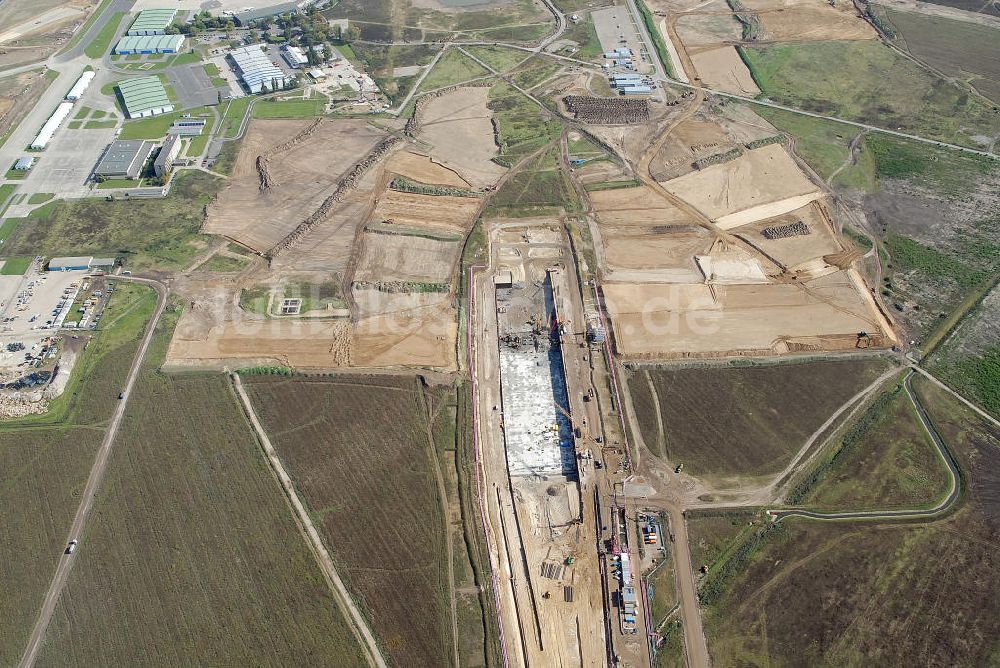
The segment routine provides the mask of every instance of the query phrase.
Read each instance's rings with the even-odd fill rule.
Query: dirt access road
[[[166,305],[168,289],[163,283],[151,279],[113,277],[116,279],[150,286],[157,292],[157,304],[130,369],[119,401],[93,465],[66,542],[73,540],[81,540],[79,550],[71,555],[65,553],[61,557],[19,666],[27,668],[33,665],[45,633],[79,551],[87,549],[83,539],[87,519],[106,471],[112,446],[128,404],[136,379],[141,368],[157,325]]]
[[[232,384],[259,439],[275,475],[281,485],[290,504],[295,513],[302,533],[312,550],[334,596],[338,601],[342,611],[351,619],[354,632],[364,647],[369,664],[378,668],[388,668],[372,631],[360,611],[355,604],[334,565],[333,561],[323,543],[319,533],[299,497],[290,478],[259,420],[238,374],[230,373]]]

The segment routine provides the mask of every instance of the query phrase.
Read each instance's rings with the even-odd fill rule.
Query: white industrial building
[[[286,61],[294,70],[308,65],[309,60],[304,50],[295,46],[286,45],[282,47],[284,57]]]
[[[72,87],[65,97],[66,101],[75,102],[81,98],[95,76],[95,71],[85,71]]]
[[[31,144],[30,148],[36,150],[41,150],[46,147],[61,124],[69,115],[73,108],[73,102],[62,102],[42,127],[35,139]]]
[[[259,93],[265,88],[270,91],[284,88],[290,80],[278,67],[274,65],[260,43],[233,50],[229,55],[236,72],[250,93]]]

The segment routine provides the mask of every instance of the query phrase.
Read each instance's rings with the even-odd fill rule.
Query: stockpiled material
[[[637,99],[611,99],[581,96],[568,96],[563,99],[567,110],[574,114],[577,120],[589,123],[602,124],[634,124],[649,121],[649,108],[647,100]]]

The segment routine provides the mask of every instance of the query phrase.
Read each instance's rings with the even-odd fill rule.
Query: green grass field
[[[323,99],[302,99],[279,102],[267,100],[259,100],[253,107],[253,118],[303,118],[314,117],[323,115],[324,103]]]
[[[224,375],[166,375],[155,370],[162,360],[178,310],[175,305],[162,323],[123,423],[93,515],[77,552],[75,568],[49,628],[38,660],[45,665],[136,665],[154,658],[164,665],[230,663],[281,665],[364,665],[358,645],[332,597]]]
[[[84,49],[86,56],[92,59],[98,59],[107,54],[111,47],[111,43],[114,38],[119,27],[126,14],[122,12],[114,12],[110,16],[106,24],[100,31]],[[99,13],[100,9],[95,14]]]
[[[561,132],[561,125],[557,120],[546,117],[537,105],[506,83],[499,83],[490,88],[488,106],[493,112],[499,130],[500,144],[500,154],[496,157],[496,162],[510,167],[521,159],[555,140]]]
[[[793,490],[786,499],[790,502],[813,508],[842,510],[929,507],[941,500],[948,492],[949,478],[946,466],[941,460],[933,443],[921,424],[909,399],[899,385],[878,398],[871,407],[834,445],[826,457],[820,460],[814,471],[807,473],[801,486]]]
[[[0,275],[15,275],[19,276],[24,274],[30,266],[35,256],[12,256],[3,258],[3,264],[0,268]]]
[[[523,169],[505,182],[490,200],[486,215],[499,216],[522,217],[554,212],[560,209],[570,212],[579,210],[581,206],[577,198],[576,193],[563,171],[557,168],[558,145],[554,144]]]
[[[741,49],[762,92],[774,101],[807,110],[968,146],[982,147],[982,143],[973,140],[972,136],[993,136],[1000,132],[1000,117],[988,106],[955,85],[935,77],[919,66],[876,41],[854,42],[812,42]]]
[[[204,173],[188,172],[177,176],[169,196],[165,199],[108,202],[94,198],[71,201],[55,200],[30,213],[30,224],[17,226],[3,247],[3,256],[32,254],[67,255],[124,256],[130,269],[154,268],[175,269],[184,266],[191,261],[205,242],[200,231],[204,216],[204,208],[220,186],[220,180]]]
[[[464,48],[471,54],[488,65],[488,66],[501,73],[508,71],[526,59],[529,55],[522,51],[500,46],[469,46]]]
[[[96,337],[90,340],[75,367],[65,393],[51,402],[47,413],[0,423],[0,501],[7,510],[0,515],[0,529],[5,537],[0,543],[0,556],[5,566],[0,571],[0,586],[8,594],[0,598],[0,664],[15,665],[20,656],[63,547],[86,478],[126,373],[155,301],[153,292],[145,287],[122,285],[116,289]]]
[[[240,271],[249,264],[249,259],[238,259],[223,255],[215,255],[202,265],[198,270],[223,273]]]
[[[490,74],[486,69],[454,48],[446,51],[423,80],[417,91],[423,92],[442,88],[463,82],[474,78],[486,76]]]
[[[212,123],[211,109],[207,107],[199,107],[182,112],[178,111],[142,119],[130,120],[124,123],[119,139],[159,139],[165,137],[168,129],[174,121],[182,118],[183,114],[189,114],[194,117],[204,116],[207,122]]]
[[[220,130],[225,137],[234,137],[238,134],[240,126],[250,102],[254,98],[246,97],[231,100],[227,103],[222,118],[222,122]]]
[[[699,589],[709,646],[714,665],[989,665],[997,654],[995,640],[1000,632],[1000,562],[993,556],[1000,533],[1000,503],[995,492],[1000,481],[1000,443],[995,429],[938,388],[918,377],[913,383],[937,429],[957,459],[963,474],[964,492],[957,509],[946,518],[927,523],[819,522],[793,518],[776,525],[762,521],[730,530],[703,532],[693,516],[689,523],[691,543],[718,541],[720,557]]]

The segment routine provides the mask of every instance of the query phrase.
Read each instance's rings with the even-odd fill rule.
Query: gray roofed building
[[[119,178],[134,179],[139,177],[154,147],[152,142],[141,140],[117,140],[110,144],[95,169],[95,174],[100,177],[107,178]]]
[[[14,169],[20,171],[26,171],[31,169],[34,163],[35,159],[34,157],[26,156],[27,157],[22,157],[17,160],[14,165]]]
[[[232,16],[237,25],[244,26],[251,22],[258,20],[296,12],[303,8],[307,7],[311,2],[288,1],[266,7],[256,8],[252,8],[241,11],[234,12]]]
[[[233,50],[229,55],[235,66],[237,73],[250,93],[259,93],[265,88],[270,90],[282,89],[290,80],[271,60],[260,43]]]
[[[89,256],[70,256],[66,257],[55,257],[51,258],[48,264],[49,271],[73,271],[88,270],[92,268],[109,268],[114,266],[115,262],[115,258],[96,258]]]
[[[179,153],[181,143],[179,135],[168,135],[153,163],[154,174],[158,177],[162,177],[170,171],[174,160]]]

